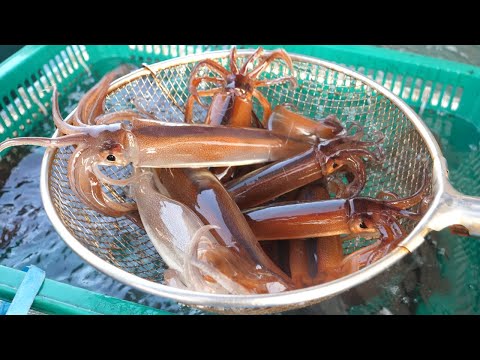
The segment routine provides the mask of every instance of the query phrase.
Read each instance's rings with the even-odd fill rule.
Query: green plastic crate
[[[44,90],[55,82],[61,90],[70,90],[76,80],[86,69],[87,65],[107,59],[130,59],[135,63],[146,62],[151,63],[175,57],[206,51],[231,48],[227,45],[217,46],[137,45],[49,45],[45,46],[27,46],[0,65],[0,142],[8,137],[30,135],[34,123],[44,120],[44,116],[39,111],[39,102],[46,106],[51,101]],[[421,107],[423,102],[425,109],[439,110],[454,113],[458,116],[473,121],[480,112],[480,68],[474,66],[371,46],[337,46],[263,45],[267,49],[283,48],[290,52],[312,56],[338,63],[360,72],[377,81],[398,95],[413,107]],[[254,48],[258,45],[244,45],[239,48]]]
[[[51,280],[46,278],[32,305],[36,312],[52,315],[122,315],[126,314],[137,315],[166,315],[171,313],[165,311],[156,309],[135,303],[115,298]],[[25,275],[25,272],[13,269],[0,265],[0,300],[11,302]]]
[[[61,91],[70,92],[78,78],[87,71],[88,65],[104,62],[106,68],[98,70],[104,73],[111,69],[108,60],[128,60],[137,64],[143,62],[152,63],[180,56],[214,50],[229,49],[229,45],[53,45],[49,46],[26,46],[0,65],[0,142],[9,137],[34,135],[33,131],[38,124],[49,119],[40,109],[50,109],[50,94],[45,89],[56,83]],[[267,49],[284,48],[287,52],[308,55],[341,64],[366,75],[391,90],[414,108],[420,108],[454,114],[480,127],[480,68],[474,66],[371,46],[345,46],[261,45]],[[0,279],[0,296],[2,292],[2,285],[12,280],[13,273],[3,270]],[[437,300],[444,312],[454,298]],[[238,48],[255,48],[259,45],[243,45]],[[73,291],[67,296],[76,297],[77,293]]]

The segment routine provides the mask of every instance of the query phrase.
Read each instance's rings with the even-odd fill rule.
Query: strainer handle
[[[480,197],[467,196],[457,191],[448,183],[448,188],[443,195],[434,220],[429,224],[431,229],[438,231],[454,225],[461,225],[469,231],[465,235],[480,237]]]

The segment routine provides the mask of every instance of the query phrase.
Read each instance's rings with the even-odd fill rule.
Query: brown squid
[[[309,142],[313,144],[317,143],[321,139],[331,139],[344,133],[345,129],[337,118],[332,115],[322,119],[316,120],[311,119],[289,110],[290,105],[278,105],[273,111],[268,120],[268,129],[277,135],[285,137],[290,141]],[[223,183],[227,183],[233,175],[237,178],[245,176],[260,168],[257,164],[252,166],[235,169],[231,167],[227,169],[211,169],[214,173]],[[237,122],[237,118],[232,117],[229,126],[236,127],[242,127],[241,123]]]
[[[236,254],[247,262],[249,270],[244,272],[232,272],[233,268],[227,268],[219,261],[210,260],[222,273],[226,274],[235,281],[251,291],[258,293],[268,292],[269,284],[275,283],[285,289],[291,289],[293,285],[290,280],[272,261],[264,252],[261,247],[240,210],[223,186],[213,174],[206,169],[189,169],[156,169],[157,179],[157,186],[162,193],[183,204],[193,211],[205,225],[216,226],[211,232],[218,243],[217,249],[226,254],[230,252]]]
[[[293,63],[287,53],[283,49],[276,50],[266,57],[261,57],[264,52],[263,48],[258,48],[239,69],[237,65],[237,52],[235,46],[230,52],[230,71],[211,59],[204,60],[198,63],[192,70],[189,82],[189,90],[190,94],[185,109],[185,121],[188,123],[192,122],[194,100],[202,106],[207,107],[200,98],[209,96],[213,96],[204,124],[219,125],[228,125],[234,120],[239,127],[263,127],[253,111],[253,97],[259,101],[263,109],[263,120],[265,124],[271,113],[271,108],[268,101],[257,88],[267,86],[289,82],[294,86],[298,85],[294,75]],[[259,75],[276,59],[283,60],[293,76],[264,80],[258,80]],[[214,76],[196,76],[204,66],[216,75]],[[199,85],[209,83],[217,84],[220,86],[202,91],[198,89]],[[249,66],[254,64],[255,60],[260,60],[253,69],[248,70]]]
[[[399,222],[401,218],[417,220],[421,218],[422,210],[418,212],[407,210],[420,203],[421,209],[425,208],[424,204],[429,186],[425,175],[422,187],[414,195],[402,199],[388,193],[394,199],[388,200],[369,198],[336,199],[321,201],[312,201],[289,203],[258,208],[246,211],[245,216],[254,233],[258,240],[297,239],[343,235],[355,235],[379,239],[378,241],[347,256],[340,265],[340,271],[345,274],[353,272],[375,261],[386,254],[403,240],[406,234]]]
[[[0,144],[0,151],[8,147],[23,145],[33,145],[49,147],[60,147],[76,145],[75,151],[70,158],[68,166],[68,176],[70,185],[75,194],[89,207],[108,216],[119,216],[130,212],[136,208],[134,204],[116,202],[108,198],[101,189],[101,183],[106,182],[118,185],[127,185],[130,180],[120,180],[110,179],[100,171],[99,166],[123,166],[168,168],[242,165],[259,163],[283,159],[306,149],[306,145],[300,142],[290,141],[263,129],[232,129],[222,126],[216,126],[165,123],[148,119],[140,119],[138,114],[132,111],[126,111],[103,115],[95,120],[99,125],[75,126],[64,122],[59,110],[57,89],[54,87],[52,99],[53,116],[55,124],[60,132],[68,135],[54,139],[44,138],[19,138],[7,140]]]
[[[355,196],[362,190],[366,180],[366,170],[362,158],[368,158],[376,162],[380,161],[383,155],[381,149],[378,145],[383,141],[383,135],[373,141],[358,141],[359,135],[349,136],[339,136],[327,141],[321,141],[308,150],[292,157],[266,166],[226,183],[225,186],[241,209],[250,208],[264,203],[286,193],[329,175],[341,169],[346,168],[354,174],[354,180],[343,191],[350,196]],[[371,146],[375,146],[375,150],[368,150]]]
[[[169,268],[164,275],[167,285],[204,292],[234,294],[271,293],[285,290],[288,286],[282,279],[260,266],[246,254],[242,254],[232,247],[227,247],[221,243],[210,233],[217,226],[207,225],[191,210],[187,206],[164,195],[156,189],[152,169],[135,169],[137,180],[130,185],[130,194],[135,200],[138,205],[139,212],[146,231],[153,244]]]

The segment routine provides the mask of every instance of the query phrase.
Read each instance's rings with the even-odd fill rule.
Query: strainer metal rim
[[[433,160],[433,182],[435,196],[427,212],[407,237],[399,244],[403,247],[398,247],[384,257],[373,264],[345,277],[323,284],[301,289],[272,294],[250,295],[238,295],[210,294],[175,288],[141,278],[117,267],[100,258],[81,244],[66,228],[55,210],[48,185],[50,180],[50,169],[57,149],[47,148],[42,161],[40,186],[42,199],[46,213],[57,232],[71,249],[85,261],[100,271],[123,283],[148,293],[199,307],[238,308],[274,307],[305,304],[341,293],[372,278],[387,269],[407,254],[414,251],[424,241],[424,237],[429,231],[428,224],[434,215],[440,203],[446,180],[446,164],[439,147],[428,128],[415,111],[402,100],[387,89],[365,76],[340,65],[304,55],[289,54],[293,60],[310,63],[334,70],[360,80],[390,100],[407,116],[421,136]],[[150,65],[153,70],[157,70],[203,60],[207,58],[215,59],[224,57],[229,55],[229,50],[221,50],[195,55],[190,55],[164,61]],[[151,74],[147,69],[138,69],[115,81],[109,88],[110,92],[139,77]],[[254,50],[238,50],[238,55],[250,55]],[[76,109],[65,119],[68,121]],[[58,137],[57,130],[52,137]]]

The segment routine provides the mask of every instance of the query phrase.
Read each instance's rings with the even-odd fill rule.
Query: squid
[[[245,260],[245,269],[250,269],[244,272],[227,270],[224,264],[218,260],[211,262],[225,274],[228,273],[230,277],[246,288],[256,293],[272,292],[268,288],[273,286],[279,289],[293,289],[293,284],[287,275],[282,272],[264,252],[249,226],[241,211],[216,177],[206,169],[186,169],[155,169],[156,175],[155,179],[157,187],[161,192],[192,210],[204,224],[215,227],[211,232],[218,244],[219,250],[229,257],[233,254]]]
[[[342,124],[334,115],[330,115],[325,118],[317,120],[310,119],[291,110],[292,106],[287,104],[277,105],[268,119],[267,128],[275,134],[286,138],[291,141],[307,142],[311,144],[317,144],[321,140],[331,139],[343,135],[346,131]],[[224,184],[231,180],[232,174],[237,178],[248,176],[245,175],[259,169],[258,165],[236,169],[232,167],[211,170]],[[235,120],[237,118],[232,118],[230,122],[230,127],[240,127],[243,125]],[[241,182],[241,180],[237,180],[235,183]]]
[[[393,193],[381,192],[377,198],[359,197],[348,199],[335,199],[320,201],[310,201],[287,203],[257,208],[245,211],[244,215],[258,240],[295,239],[303,239],[319,237],[327,237],[343,235],[369,237],[378,240],[373,244],[356,251],[343,259],[338,268],[339,274],[349,274],[378,260],[399,244],[407,234],[399,222],[403,218],[414,220],[419,220],[427,207],[428,192],[430,180],[425,173],[424,181],[420,189],[410,196],[405,198],[400,198]],[[420,211],[413,211],[408,209],[420,204]],[[389,196],[390,200],[381,198]]]
[[[287,289],[288,284],[276,275],[261,266],[251,258],[239,252],[233,247],[226,247],[224,243],[219,243],[211,233],[217,226],[207,225],[191,210],[185,205],[162,194],[155,185],[153,169],[136,169],[136,181],[131,183],[129,187],[130,196],[135,199],[139,209],[139,213],[147,233],[153,244],[169,268],[163,273],[167,285],[203,292],[233,294],[274,293]]]
[[[185,107],[185,122],[191,123],[193,116],[193,106],[196,100],[203,107],[207,107],[202,100],[201,97],[213,96],[204,124],[219,125],[230,125],[233,120],[239,127],[264,127],[253,111],[253,97],[259,101],[263,109],[263,120],[265,124],[271,113],[271,105],[258,88],[289,82],[293,88],[298,85],[294,73],[293,63],[289,55],[282,49],[275,50],[270,55],[262,57],[264,50],[260,46],[239,69],[237,65],[237,49],[233,47],[230,54],[230,71],[211,59],[202,60],[192,70],[189,82],[189,90],[190,94]],[[259,75],[276,59],[283,60],[292,75],[288,77],[281,77],[276,79],[258,80]],[[200,69],[206,67],[215,76],[198,76]],[[211,89],[199,90],[199,85],[208,83],[220,85]],[[257,61],[259,62],[251,70],[247,69]]]
[[[196,100],[202,107],[206,107],[201,98],[208,96],[213,96],[204,123],[212,125],[223,125],[235,127],[252,127],[263,128],[271,115],[271,104],[257,88],[289,82],[292,87],[297,87],[297,82],[295,78],[292,60],[284,50],[280,49],[273,52],[268,57],[262,57],[264,50],[260,46],[239,69],[237,65],[237,51],[234,46],[230,53],[230,71],[214,61],[210,59],[199,62],[192,70],[189,81],[189,90],[190,94],[185,107],[185,123],[191,123],[193,116],[193,105]],[[272,80],[258,80],[258,76],[276,59],[283,60],[292,75],[288,77],[283,77]],[[237,169],[232,166],[222,168],[210,169],[221,180],[229,180]],[[263,109],[263,123],[259,120],[253,109],[253,98],[258,99]],[[198,77],[200,70],[206,67],[218,77],[207,76]],[[220,85],[216,88],[205,90],[198,90],[199,85],[208,83]],[[259,60],[257,65],[250,72],[247,68],[257,60]]]
[[[131,111],[105,114],[95,119],[96,125],[77,126],[66,123],[60,113],[58,106],[58,91],[54,86],[52,100],[53,118],[58,131],[66,135],[54,139],[33,137],[10,139],[0,143],[0,151],[12,146],[33,145],[54,148],[69,146],[76,146],[68,164],[68,176],[71,189],[84,204],[105,215],[115,217],[130,213],[136,209],[136,205],[131,203],[120,203],[111,199],[102,192],[101,183],[109,181],[120,186],[130,183],[129,179],[120,180],[110,179],[100,171],[99,166],[125,166],[130,164],[134,167],[172,168],[222,166],[255,164],[274,161],[289,157],[306,149],[306,144],[298,141],[290,141],[264,129],[233,129],[223,126],[176,124],[140,118],[138,113]]]
[[[226,183],[225,186],[238,205],[242,209],[251,208],[262,204],[279,196],[318,180],[337,171],[346,169],[354,175],[354,179],[347,187],[342,189],[342,195],[357,196],[364,186],[366,181],[366,169],[362,158],[370,159],[377,163],[383,159],[383,153],[379,145],[383,140],[383,135],[379,134],[378,139],[371,141],[360,141],[358,136],[363,136],[363,132],[361,131],[352,136],[337,136],[330,140],[320,142],[304,152],[287,159],[268,165]],[[369,150],[373,145],[375,150]]]

